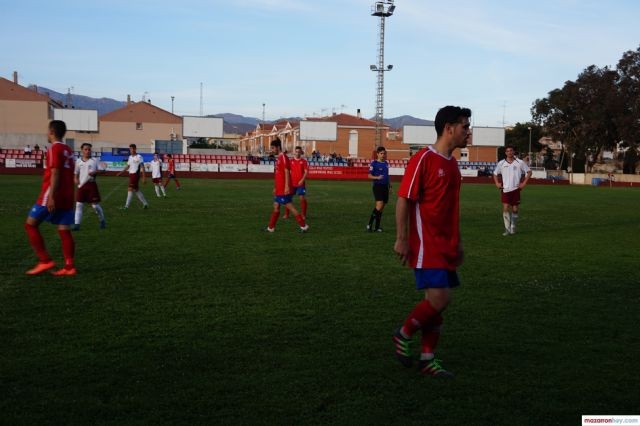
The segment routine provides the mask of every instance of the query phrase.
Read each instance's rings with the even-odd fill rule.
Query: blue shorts
[[[292,201],[292,195],[286,195],[282,196],[275,196],[273,201],[281,205],[285,205],[291,203]]]
[[[293,194],[296,195],[301,196],[305,196],[306,194],[306,188],[305,186],[302,186],[298,187],[294,187],[293,190]]]
[[[457,272],[455,271],[450,271],[446,269],[426,269],[416,268],[414,271],[417,289],[440,288],[451,288],[458,287],[460,283]]]
[[[31,209],[28,216],[35,219],[40,222],[47,221],[53,224],[60,225],[70,225],[74,224],[74,210],[72,209],[67,210],[57,209],[52,213],[49,212],[46,206],[35,204]]]

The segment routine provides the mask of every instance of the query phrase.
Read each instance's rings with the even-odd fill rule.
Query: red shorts
[[[519,188],[517,189],[506,193],[504,192],[501,193],[501,200],[503,204],[507,204],[512,206],[516,206],[520,204],[520,190]]]
[[[139,189],[139,185],[140,175],[137,173],[130,173],[129,176],[129,188],[130,188],[137,191]]]
[[[96,182],[87,182],[79,188],[78,187],[76,201],[82,203],[97,203],[101,201],[100,194]]]
[[[152,182],[155,184],[160,184],[162,180],[162,178],[152,178]]]

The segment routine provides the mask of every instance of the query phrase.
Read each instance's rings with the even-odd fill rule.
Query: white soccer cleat
[[[309,228],[309,225],[308,224],[303,227],[300,227],[300,232],[303,233],[307,232]]]

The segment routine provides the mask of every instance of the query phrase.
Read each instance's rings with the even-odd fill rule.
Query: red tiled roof
[[[341,113],[330,116],[318,118],[307,118],[308,120],[317,121],[332,121],[337,122],[337,126],[343,126],[347,127],[350,126],[371,127],[375,127],[377,122],[370,120],[347,114]]]
[[[0,99],[4,100],[21,101],[31,101],[50,102],[50,98],[46,95],[40,94],[35,91],[22,86],[4,78],[0,77]]]
[[[100,121],[117,122],[137,122],[152,123],[175,124],[182,124],[182,118],[147,102],[141,102],[132,103],[121,108],[103,115],[100,117]]]

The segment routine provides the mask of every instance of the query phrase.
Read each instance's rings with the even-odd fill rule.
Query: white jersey
[[[133,174],[138,173],[140,167],[144,162],[143,157],[139,154],[135,154],[137,155],[130,155],[127,163],[129,167],[129,174]]]
[[[95,177],[90,174],[98,171],[97,162],[94,158],[90,158],[86,161],[81,158],[76,162],[74,174],[78,175],[78,181],[79,179],[78,188],[79,188],[86,183],[95,181]]]
[[[518,189],[522,175],[528,173],[530,169],[526,163],[522,160],[515,157],[511,163],[510,163],[505,159],[498,162],[494,171],[494,175],[502,175],[503,192],[506,193]]]
[[[162,163],[163,162],[159,161],[152,160],[150,164],[151,166],[151,174],[152,178],[160,178],[162,177],[162,173],[161,171],[162,167]]]

